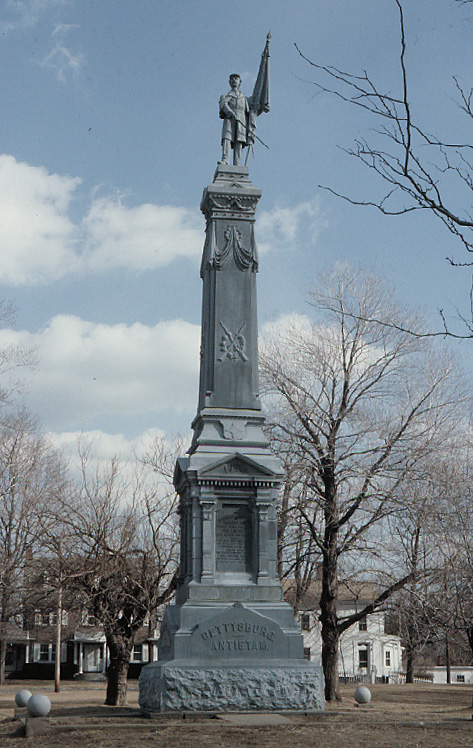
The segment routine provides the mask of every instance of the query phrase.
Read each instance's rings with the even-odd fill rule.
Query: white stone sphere
[[[46,717],[49,713],[51,708],[51,704],[49,698],[43,694],[35,694],[30,697],[27,703],[27,709],[30,716],[35,717]]]
[[[371,692],[367,687],[363,686],[359,686],[355,691],[354,696],[355,701],[360,704],[366,704],[370,702],[371,698]]]
[[[32,695],[30,691],[26,689],[21,689],[16,693],[15,698],[15,702],[18,707],[26,707],[28,701]]]

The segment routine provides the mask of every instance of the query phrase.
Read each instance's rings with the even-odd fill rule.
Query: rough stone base
[[[230,663],[211,666],[176,661],[150,664],[142,669],[139,682],[140,686],[139,704],[143,711],[212,711],[216,712],[305,710],[315,712],[324,712],[323,677],[322,668],[304,660],[294,661],[288,663],[270,662],[260,665]]]

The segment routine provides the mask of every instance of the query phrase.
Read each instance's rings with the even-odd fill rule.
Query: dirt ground
[[[103,707],[105,692],[104,683],[63,683],[59,694],[55,694],[51,682],[9,682],[0,689],[0,747],[7,748],[30,746],[41,748],[154,748],[164,746],[171,748],[312,748],[317,745],[327,748],[473,748],[473,686],[405,685],[401,686],[379,685],[371,687],[372,700],[369,705],[356,707],[353,697],[355,686],[342,686],[342,702],[328,706],[324,715],[290,715],[285,724],[273,725],[257,724],[265,718],[253,716],[257,723],[249,726],[230,724],[222,719],[170,717],[146,720],[141,717],[138,707],[138,687],[136,681],[129,684],[129,705],[125,708]],[[22,687],[35,693],[46,693],[51,701],[51,733],[42,735],[36,734],[26,738],[21,734],[21,723],[14,719],[14,695]]]

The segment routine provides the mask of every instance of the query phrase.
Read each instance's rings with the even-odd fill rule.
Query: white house
[[[402,681],[402,650],[400,636],[385,634],[385,612],[380,610],[360,620],[341,635],[339,646],[339,677],[346,680],[400,682]],[[301,602],[298,616],[304,638],[304,652],[308,659],[320,663],[322,650],[321,625],[318,619],[320,611],[318,606],[322,584],[318,580],[311,583]],[[342,583],[339,588],[338,614],[340,618],[360,611],[374,599],[378,591],[373,583]],[[290,603],[293,596],[290,583],[286,583],[286,598]]]
[[[467,666],[451,666],[450,670],[451,672],[451,684],[461,685],[466,684],[473,685],[473,665]],[[440,684],[447,684],[447,674],[446,665],[442,666],[434,666],[425,668],[427,673],[433,676],[433,683]]]

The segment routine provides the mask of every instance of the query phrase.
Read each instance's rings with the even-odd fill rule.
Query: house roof
[[[363,606],[373,601],[379,593],[379,588],[375,583],[363,581],[345,581],[339,583],[338,592],[338,604],[342,605],[346,604],[352,606]],[[309,583],[307,590],[303,595],[299,603],[299,609],[312,610],[316,610],[320,608],[319,603],[322,590],[322,582],[319,580],[315,580]],[[296,596],[296,581],[287,579],[282,582],[283,586],[284,596],[287,602],[294,606]]]
[[[6,640],[10,643],[23,643],[27,641],[31,641],[34,637],[29,637],[29,632],[24,630],[14,622],[11,621],[2,623],[2,632]]]

